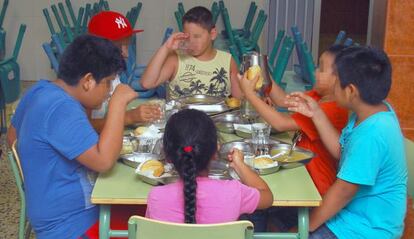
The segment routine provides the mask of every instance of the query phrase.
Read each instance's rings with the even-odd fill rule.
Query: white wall
[[[6,57],[12,54],[20,24],[23,23],[27,25],[26,33],[23,42],[18,61],[21,68],[21,79],[25,81],[34,81],[40,78],[54,79],[56,77],[53,71],[51,70],[49,61],[41,46],[43,42],[50,41],[50,33],[42,12],[42,8],[48,8],[53,20],[54,18],[49,6],[60,2],[64,3],[64,0],[55,0],[51,1],[43,0],[10,0],[3,27],[7,33],[6,38]],[[169,26],[177,29],[174,16],[179,0],[140,0],[143,4],[138,21],[137,27],[146,30],[139,35],[137,44],[138,64],[146,64],[150,58],[160,45],[164,32],[165,28]],[[243,24],[251,1],[241,0],[224,0],[225,4],[228,9],[232,24],[234,28],[240,28]],[[126,12],[136,5],[138,1],[120,0],[109,0],[110,9],[126,14]],[[195,6],[200,5],[210,8],[213,0],[180,0],[184,3],[185,11]],[[72,4],[76,15],[79,7],[89,3],[97,2],[99,0],[72,0]],[[267,14],[268,2],[271,0],[256,0],[259,9],[264,9]],[[266,23],[260,42],[263,50],[265,51],[264,39],[267,39],[266,33],[267,27]],[[223,29],[223,24],[220,17],[217,23],[218,30]]]

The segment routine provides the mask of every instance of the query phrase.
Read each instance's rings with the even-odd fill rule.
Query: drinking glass
[[[271,129],[270,125],[266,123],[255,123],[253,124],[252,125],[252,143],[255,151],[257,155],[262,155],[269,154],[269,149],[268,149],[270,133]]]

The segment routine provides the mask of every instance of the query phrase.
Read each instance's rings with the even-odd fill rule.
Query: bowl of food
[[[146,161],[145,161],[138,165],[136,172],[139,178],[143,181],[149,184],[153,185],[166,184],[171,183],[177,181],[179,177],[172,165],[168,163],[166,165],[163,161],[151,159]]]
[[[310,162],[315,155],[312,151],[307,150],[297,146],[292,149],[292,152],[289,156],[289,150],[290,152],[291,145],[287,144],[279,144],[277,145],[272,147],[270,151],[270,153],[273,159],[279,163],[282,168],[292,168],[305,165]]]
[[[137,168],[140,163],[150,160],[158,160],[160,159],[160,155],[151,153],[140,153],[132,152],[134,153],[121,155],[120,159],[121,159],[123,163],[131,167],[136,168]]]
[[[259,155],[261,156],[256,156],[253,160],[253,166],[256,171],[261,175],[264,175],[274,173],[278,171],[280,167],[280,165],[278,162],[278,161],[273,160],[271,156],[269,155]]]
[[[243,152],[245,154],[253,154],[253,148],[248,144],[243,141],[233,141],[222,144],[221,146],[218,155],[220,160],[221,159],[226,160],[228,155],[234,147],[235,148],[236,148]]]
[[[180,98],[178,100],[182,106],[181,108],[184,109],[194,109],[202,111],[208,114],[211,113],[215,113],[222,112],[229,109],[229,107],[225,104],[224,99],[223,97],[219,97],[204,95],[190,95],[192,96],[188,96]]]

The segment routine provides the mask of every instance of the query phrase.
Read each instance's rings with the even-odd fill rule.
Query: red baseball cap
[[[135,33],[144,31],[140,29],[133,30],[130,23],[126,17],[119,13],[112,11],[102,11],[92,17],[88,25],[88,29],[89,33],[97,36],[105,38],[109,40],[115,41],[123,38],[128,37]]]

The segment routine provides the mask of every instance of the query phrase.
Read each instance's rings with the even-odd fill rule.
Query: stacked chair
[[[308,90],[312,89],[312,88],[315,83],[315,65],[310,51],[307,46],[306,42],[304,41],[301,33],[296,26],[292,26],[291,29],[295,44],[298,58],[299,62],[299,65],[295,65],[294,68],[295,73],[305,82],[305,89]]]
[[[8,6],[8,0],[4,0],[0,15],[0,60],[3,60],[5,56],[5,50],[6,52],[5,45],[6,37],[6,33],[3,28],[3,24],[5,16],[6,11]]]
[[[8,58],[4,59],[4,53],[0,62],[0,95],[1,127],[1,132],[6,132],[9,119],[9,117],[12,112],[5,112],[7,111],[11,111],[11,104],[19,99],[21,85],[20,76],[20,68],[17,62],[18,57],[21,47],[24,35],[26,29],[26,25],[22,24],[20,27],[19,31],[13,52],[12,56]],[[3,54],[5,51],[5,37],[6,33],[2,28],[0,34],[2,38],[2,45]],[[8,1],[6,0],[3,5],[1,16],[1,22],[3,22]]]
[[[63,3],[54,4],[50,7],[54,17],[54,22],[52,19],[47,8],[42,10],[51,34],[51,41],[41,44],[51,64],[52,68],[57,74],[59,58],[68,44],[72,42],[75,37],[87,33],[87,26],[89,21],[93,16],[102,11],[106,11],[110,10],[108,1],[102,0],[92,3],[87,3],[86,5],[79,8],[76,15],[71,3],[71,0],[65,0],[66,10]],[[122,83],[128,84],[138,92],[140,98],[146,98],[151,97],[155,94],[156,90],[144,90],[139,83],[142,74],[145,69],[145,65],[140,65],[136,64],[137,55],[136,44],[136,36],[134,35],[131,40],[131,44],[128,50],[129,55],[126,64],[128,69],[119,76]],[[125,15],[131,24],[131,27],[135,27],[138,18],[142,8],[142,3],[138,2],[136,6],[132,7]],[[56,23],[58,27],[55,29]],[[71,21],[69,21],[68,14],[69,16]]]
[[[285,90],[286,84],[282,80],[285,71],[289,61],[289,59],[292,53],[294,45],[293,41],[291,37],[286,35],[284,30],[279,30],[271,51],[268,57],[268,62],[271,75],[275,83]]]
[[[242,29],[233,29],[231,24],[228,10],[225,6],[223,0],[219,1],[219,5],[222,16],[223,24],[224,22],[225,33],[224,37],[228,39],[228,47],[229,51],[239,66],[241,59],[243,55],[253,51],[260,52],[260,49],[257,43],[259,39],[267,19],[267,14],[265,14],[264,10],[260,10],[255,22],[252,28],[251,28],[254,17],[257,10],[257,5],[253,2],[251,3]]]
[[[338,33],[338,34],[334,43],[334,45],[337,44],[343,44],[345,46],[350,46],[354,44],[355,45],[359,45],[358,43],[354,43],[352,39],[353,38],[346,38],[346,32],[342,30]]]

